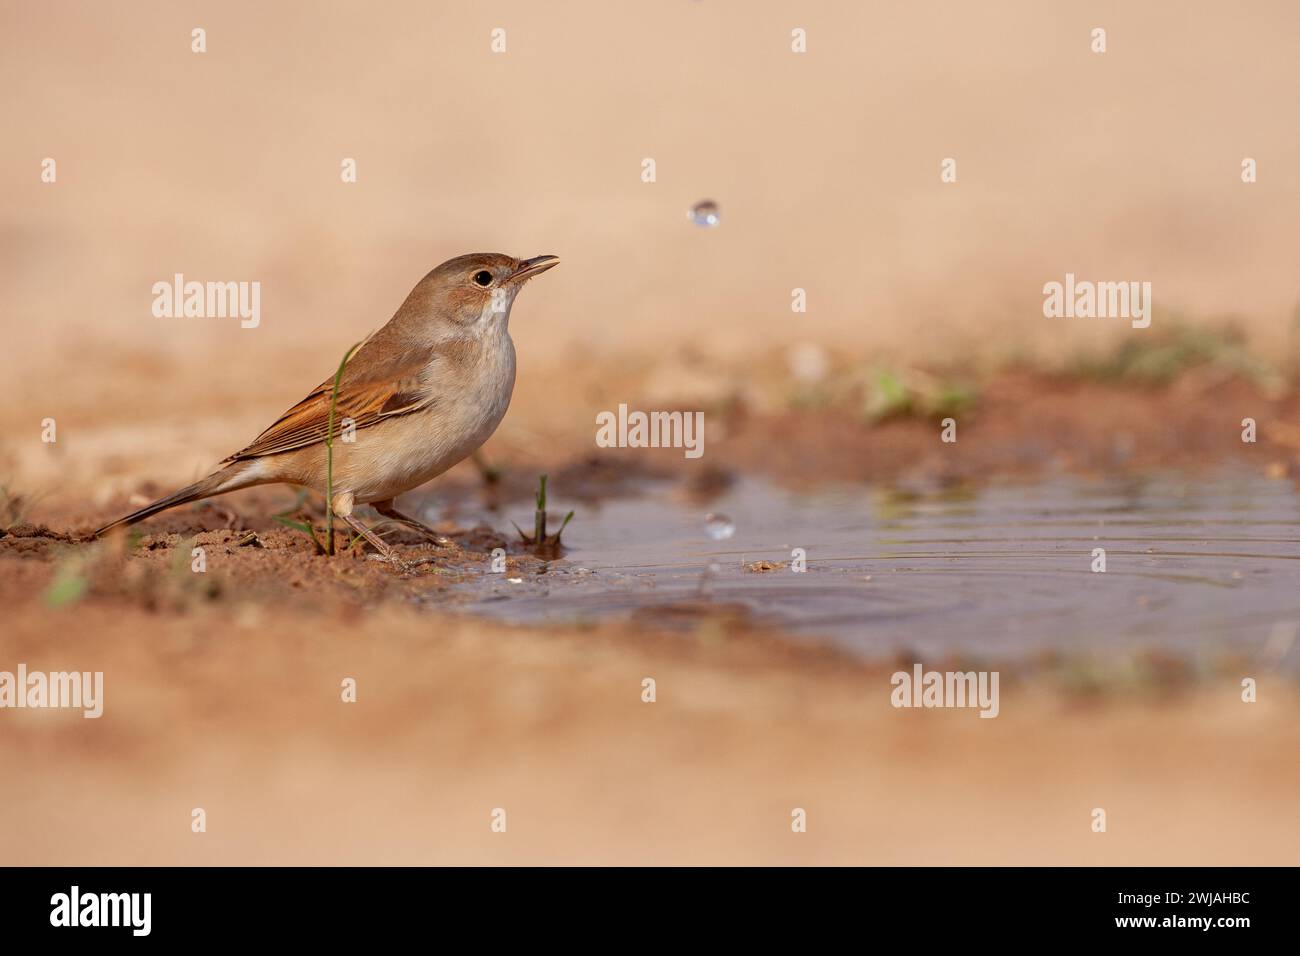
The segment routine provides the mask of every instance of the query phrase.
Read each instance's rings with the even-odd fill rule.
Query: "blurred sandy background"
[[[1290,121],[1300,89],[1300,8],[1288,2],[782,4],[773,2],[555,3],[23,3],[3,2],[6,148],[0,156],[0,272],[4,285],[0,332],[18,385],[0,413],[6,433],[35,416],[113,415],[122,425],[169,423],[208,447],[189,468],[236,448],[323,377],[349,342],[383,322],[428,267],[469,249],[562,254],[565,263],[522,297],[511,328],[521,352],[520,395],[613,352],[672,357],[683,347],[723,360],[786,342],[816,340],[842,351],[907,360],[1045,355],[1128,333],[1123,322],[1043,319],[1041,284],[1064,276],[1150,280],[1161,317],[1237,317],[1268,349],[1289,348],[1297,302],[1295,225],[1300,215],[1300,127]],[[177,272],[195,280],[261,280],[264,318],[256,331],[220,319],[153,319],[150,285]],[[721,203],[723,226],[705,231],[687,223],[686,208],[705,196]],[[791,27],[808,30],[808,54],[789,52]],[[1109,52],[1089,52],[1091,27],[1107,28]],[[1240,183],[1242,157],[1258,159],[1259,183]],[[958,183],[939,183],[939,161],[957,158]],[[341,158],[358,160],[359,183],[340,183]],[[808,314],[790,313],[791,288],[808,290]],[[490,53],[489,31],[507,28],[508,53]],[[40,160],[58,160],[58,184],[40,183]],[[208,53],[190,53],[192,27],[207,29]],[[640,182],[641,158],[657,160],[658,182]],[[156,448],[163,463],[186,446]],[[516,402],[516,426],[531,410]]]
[[[105,717],[90,721],[73,712],[0,713],[0,754],[22,777],[0,800],[0,863],[78,865],[565,864],[1082,865],[1289,865],[1300,852],[1294,809],[1300,774],[1293,756],[1300,741],[1296,696],[1264,674],[1258,705],[1242,706],[1230,680],[1184,694],[1079,698],[1005,677],[1000,717],[982,721],[973,710],[899,711],[888,706],[888,671],[774,650],[742,638],[682,645],[615,628],[546,635],[414,614],[400,607],[334,616],[344,630],[335,640],[308,616],[279,621],[273,640],[260,629],[269,617],[244,604],[232,622],[225,608],[198,608],[141,641],[157,615],[91,608],[56,646],[21,612],[11,652],[32,665],[105,669]],[[340,677],[357,679],[357,704],[338,703]],[[500,806],[507,813],[507,832],[490,832],[491,813]],[[1107,810],[1107,833],[1091,832],[1092,808]],[[807,811],[807,833],[790,832],[792,809]],[[208,814],[205,834],[189,830],[194,806]],[[657,680],[657,702],[641,702],[641,680]]]
[[[1126,322],[1043,319],[1041,285],[1064,276],[1153,282],[1157,323],[1235,320],[1263,354],[1296,356],[1296,225],[1300,218],[1300,8],[1294,2],[696,2],[0,3],[5,148],[0,153],[0,345],[9,387],[0,408],[0,483],[45,495],[36,518],[63,527],[111,512],[143,484],[185,481],[247,441],[333,369],[346,346],[387,320],[413,284],[438,261],[469,251],[560,254],[564,264],[527,288],[511,319],[521,361],[515,403],[491,449],[506,459],[591,450],[592,409],[648,396],[624,384],[629,366],[759,375],[788,344],[816,341],[847,362],[1044,361],[1133,334]],[[392,599],[375,618],[355,601],[262,605],[237,592],[230,601],[162,609],[108,594],[53,612],[38,603],[63,542],[33,541],[9,552],[2,666],[106,668],[110,715],[102,723],[27,712],[0,717],[0,765],[23,768],[23,785],[5,787],[0,863],[247,862],[1294,862],[1295,693],[1271,687],[1256,709],[1235,704],[1232,685],[1086,707],[1039,687],[1009,698],[999,721],[892,712],[858,669],[789,658],[735,633],[719,646],[649,642],[642,633],[544,634],[445,620]],[[263,323],[153,318],[151,284],[179,272],[191,280],[261,281]],[[693,227],[685,211],[706,196],[722,206],[719,229]],[[501,804],[512,812],[510,842],[492,842],[485,813]],[[340,674],[363,678],[356,710],[335,703]],[[663,700],[650,709],[636,695],[646,674],[662,675]],[[791,806],[808,808],[811,832],[799,843],[788,831]],[[1089,809],[1114,808],[1105,839],[1087,832]],[[354,568],[307,569],[347,592]],[[188,833],[190,807],[208,806],[210,834]],[[39,443],[42,418],[58,419],[58,445]],[[808,30],[808,54],[790,53],[791,28]],[[489,52],[491,28],[507,28],[508,53]],[[790,313],[791,288],[807,289],[808,314]],[[357,159],[359,183],[339,182],[342,158]],[[1108,29],[1108,53],[1089,52],[1094,26]],[[206,28],[208,53],[190,53],[190,29]],[[957,158],[958,183],[940,183],[939,162]],[[58,184],[40,183],[43,158],[58,160]],[[1124,403],[1107,408],[1103,431],[1132,413]],[[1258,160],[1259,183],[1241,184],[1245,156]],[[639,181],[644,157],[656,159],[658,182]]]

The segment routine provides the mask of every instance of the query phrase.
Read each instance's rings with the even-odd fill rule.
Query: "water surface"
[[[565,536],[568,553],[544,575],[525,575],[516,583],[492,573],[464,586],[473,594],[462,610],[515,622],[564,626],[615,615],[660,622],[687,621],[701,608],[732,606],[797,637],[818,638],[871,657],[904,652],[1004,657],[1051,648],[1068,651],[1167,646],[1186,650],[1233,646],[1247,651],[1288,643],[1282,633],[1300,616],[1300,502],[1291,484],[1250,475],[1195,479],[1157,475],[1093,480],[1070,477],[965,490],[906,490],[872,486],[792,492],[755,479],[742,482],[704,504],[686,500],[673,485],[653,486],[642,496],[594,504],[552,500],[552,511],[579,511]],[[796,547],[807,551],[807,571],[747,571],[746,564],[764,559],[789,563]],[[716,542],[705,531],[707,513],[727,515],[735,524],[734,536]],[[1106,572],[1093,572],[1093,548],[1105,548]]]

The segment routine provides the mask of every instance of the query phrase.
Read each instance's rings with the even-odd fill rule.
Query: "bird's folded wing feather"
[[[334,410],[333,434],[337,437],[343,431],[344,421],[349,418],[357,430],[369,427],[385,419],[410,413],[426,407],[434,401],[434,394],[422,381],[423,362],[414,362],[398,370],[384,369],[382,374],[349,380],[346,374],[341,382]],[[224,461],[232,462],[289,451],[325,441],[329,430],[330,413],[335,383],[332,377],[286,412],[251,444]]]

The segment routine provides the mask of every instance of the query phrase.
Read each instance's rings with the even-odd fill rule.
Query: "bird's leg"
[[[341,519],[355,532],[360,535],[384,558],[400,570],[407,570],[407,567],[394,548],[365,526],[352,515],[354,496],[350,491],[336,496],[331,505],[334,514]]]
[[[211,502],[207,505],[211,510],[224,524],[227,529],[234,529],[240,520],[239,514],[226,504],[215,502]]]
[[[380,538],[351,515],[341,515],[342,520],[355,532],[360,535],[384,558],[403,570],[405,565],[394,548]]]
[[[370,503],[380,515],[407,525],[424,535],[431,541],[441,547],[459,550],[459,546],[453,541],[427,525],[396,510],[393,499],[382,500]]]

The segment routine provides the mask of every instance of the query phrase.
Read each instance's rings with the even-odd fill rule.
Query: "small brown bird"
[[[362,342],[348,359],[339,383],[334,418],[332,511],[387,558],[397,561],[394,550],[352,516],[356,504],[371,504],[383,516],[408,524],[440,543],[446,543],[433,529],[396,511],[393,498],[439,475],[477,450],[497,428],[510,403],[515,377],[515,350],[507,329],[511,307],[524,282],[558,264],[558,257],[547,255],[521,260],[506,255],[477,253],[450,259],[427,274],[414,288],[390,321]],[[324,490],[327,484],[326,440],[334,388],[333,375],[283,415],[248,446],[225,460],[216,472],[96,531],[96,536],[179,505],[255,485],[284,483]],[[352,441],[338,440],[349,424],[356,431]]]

